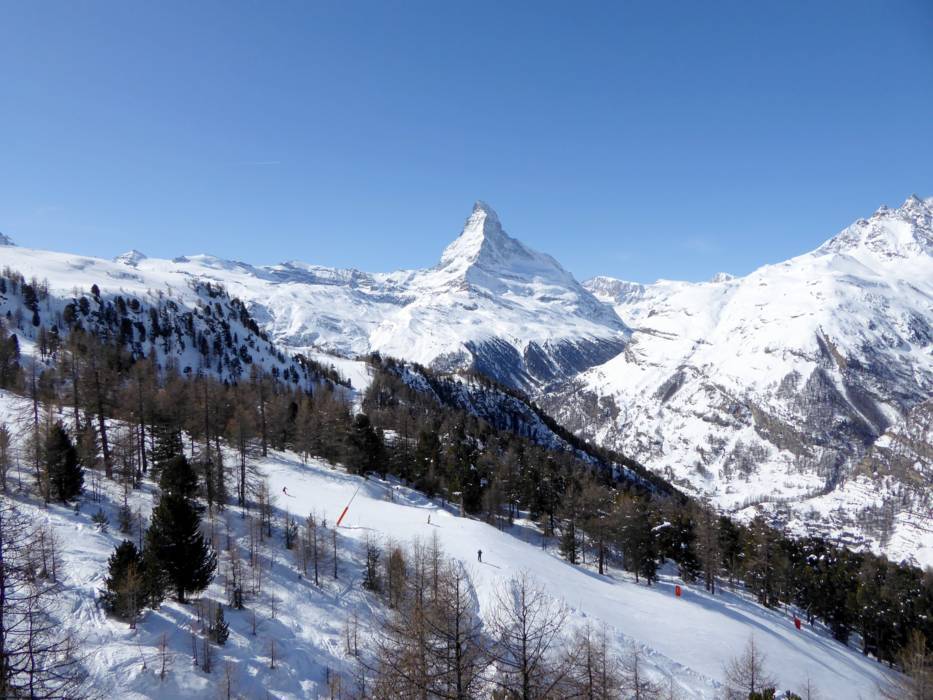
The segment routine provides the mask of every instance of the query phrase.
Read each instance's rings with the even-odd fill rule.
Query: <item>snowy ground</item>
[[[79,512],[53,505],[47,508],[17,496],[26,511],[52,525],[64,547],[64,590],[59,602],[62,621],[82,638],[94,687],[103,697],[214,698],[227,671],[237,692],[246,697],[304,698],[325,696],[329,669],[349,674],[353,666],[344,652],[344,624],[354,614],[359,617],[364,638],[375,622],[373,612],[381,603],[361,589],[363,544],[368,534],[403,544],[437,535],[446,554],[464,562],[470,571],[483,615],[488,614],[496,585],[525,570],[571,607],[570,624],[605,623],[619,651],[630,642],[642,647],[652,672],[660,678],[672,675],[686,698],[715,698],[724,661],[739,653],[751,633],[768,657],[768,665],[787,688],[797,688],[809,677],[827,698],[871,698],[886,672],[882,666],[837,643],[821,630],[796,631],[789,613],[764,609],[736,593],[713,596],[688,585],[681,600],[673,596],[674,576],[664,576],[660,584],[649,589],[617,571],[606,577],[568,564],[536,544],[530,531],[503,532],[481,522],[457,516],[417,493],[395,484],[352,476],[321,461],[303,464],[293,454],[275,454],[257,464],[276,497],[277,529],[263,547],[265,573],[260,596],[248,597],[246,611],[226,610],[232,633],[225,647],[215,647],[214,672],[209,675],[192,665],[190,628],[195,625],[194,608],[168,601],[157,611],[147,611],[137,630],[105,616],[95,604],[109,554],[123,536],[116,532],[119,488],[106,484],[101,504],[86,496]],[[299,574],[294,555],[283,548],[280,524],[286,511],[301,518],[312,511],[326,518],[329,529],[358,486],[360,491],[339,531],[340,577],[336,582],[326,570],[318,587]],[[238,509],[229,507],[212,525],[221,551],[229,529],[237,546],[246,548],[245,523]],[[12,423],[27,407],[24,401],[0,394],[0,419]],[[156,491],[149,483],[131,496],[131,504],[147,515]],[[90,518],[100,505],[111,517],[110,532],[98,532]],[[168,646],[168,669],[161,681],[159,643],[164,633]],[[223,566],[206,596],[223,601]],[[276,645],[276,669],[269,669],[272,639]],[[476,550],[483,549],[483,564],[477,563]],[[251,633],[255,612],[257,633]]]

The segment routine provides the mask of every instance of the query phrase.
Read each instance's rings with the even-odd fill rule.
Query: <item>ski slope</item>
[[[650,589],[615,569],[607,576],[567,564],[552,551],[542,549],[534,531],[516,526],[508,533],[476,520],[460,516],[418,493],[392,482],[354,476],[321,460],[304,463],[293,454],[278,453],[256,462],[258,473],[268,481],[275,506],[274,535],[261,546],[264,575],[260,595],[247,597],[246,610],[225,610],[232,635],[224,647],[214,647],[214,671],[209,675],[191,663],[191,628],[198,628],[194,607],[167,600],[158,611],[146,611],[136,630],[105,616],[95,601],[105,579],[107,558],[124,536],[117,532],[117,510],[123,497],[117,484],[103,483],[101,503],[90,501],[94,474],[86,474],[86,493],[78,512],[56,505],[44,506],[15,493],[17,484],[32,481],[26,460],[12,478],[14,497],[29,514],[52,527],[63,547],[62,592],[57,605],[61,623],[79,637],[94,690],[106,698],[214,698],[228,674],[235,691],[245,697],[305,698],[328,697],[327,680],[330,672],[352,677],[355,662],[344,651],[345,625],[353,616],[359,619],[363,641],[378,627],[382,601],[361,588],[366,536],[404,545],[436,536],[446,555],[463,562],[470,573],[483,617],[490,615],[496,587],[524,571],[569,605],[568,630],[587,621],[606,626],[613,644],[620,654],[633,644],[643,651],[649,673],[660,681],[672,677],[684,698],[714,698],[719,694],[723,663],[740,652],[751,634],[768,658],[767,665],[786,688],[797,689],[809,678],[826,698],[872,698],[887,672],[883,666],[838,643],[822,630],[795,630],[790,613],[764,609],[737,592],[711,596],[694,586],[684,586],[683,598],[674,597],[675,576],[667,575]],[[311,512],[324,517],[329,529],[354,493],[358,493],[338,532],[339,578],[332,580],[329,562],[323,565],[320,586],[300,574],[294,554],[283,547],[282,526],[287,512],[301,521]],[[229,507],[204,525],[214,533],[222,564],[205,597],[225,602],[226,534],[246,561],[247,521],[237,507]],[[30,406],[28,401],[0,392],[0,420],[11,426],[20,447]],[[130,496],[130,506],[148,516],[158,492],[149,482]],[[97,530],[90,519],[100,506],[112,522],[108,533]],[[165,634],[167,670],[162,679],[159,644]],[[276,668],[270,668],[271,641],[276,640]],[[483,549],[483,563],[477,561],[477,549]]]
[[[710,596],[701,587],[689,586],[668,575],[657,586],[638,585],[616,570],[603,577],[587,569],[573,566],[531,542],[471,518],[458,517],[417,493],[396,485],[366,480],[344,520],[342,532],[360,541],[371,531],[400,543],[429,538],[436,533],[446,554],[464,562],[470,572],[484,618],[491,613],[496,586],[522,572],[527,572],[570,606],[572,625],[588,621],[607,624],[620,652],[631,641],[643,648],[657,676],[672,675],[687,697],[715,698],[725,661],[740,653],[751,633],[768,658],[770,666],[786,688],[800,688],[808,678],[829,698],[873,698],[878,684],[886,676],[883,667],[832,640],[827,634],[805,628],[797,632],[790,614],[768,610],[734,593]],[[362,480],[313,463],[302,469],[286,459],[264,464],[274,493],[288,489],[287,505],[292,512],[322,512],[334,520]],[[684,586],[684,597],[676,599],[673,589],[676,582]],[[477,549],[483,549],[483,563],[477,563]]]

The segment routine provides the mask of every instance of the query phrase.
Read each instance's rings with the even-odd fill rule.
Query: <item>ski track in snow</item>
[[[344,623],[354,613],[359,616],[363,640],[377,626],[382,604],[361,588],[365,540],[370,533],[387,542],[409,545],[417,538],[427,542],[435,533],[446,555],[458,560],[469,571],[482,616],[490,614],[496,587],[525,571],[571,608],[569,628],[587,621],[606,626],[614,646],[620,653],[633,643],[644,652],[649,672],[660,680],[672,675],[686,698],[713,698],[718,693],[724,661],[739,653],[752,633],[784,687],[796,688],[809,677],[827,698],[870,698],[887,672],[883,666],[836,642],[822,629],[795,630],[790,612],[763,609],[739,592],[713,596],[666,573],[657,586],[636,585],[628,575],[612,569],[609,577],[566,563],[553,552],[542,550],[532,532],[518,524],[506,532],[464,516],[392,481],[356,477],[317,459],[303,465],[295,455],[274,453],[256,463],[275,496],[276,530],[263,551],[276,562],[267,569],[260,598],[247,597],[245,611],[225,610],[232,634],[225,647],[214,647],[214,672],[209,676],[192,665],[190,627],[195,622],[194,608],[167,601],[156,611],[146,611],[135,633],[124,623],[106,617],[96,604],[97,591],[103,586],[107,558],[123,536],[116,531],[121,492],[116,484],[103,482],[104,500],[97,505],[86,494],[79,512],[16,497],[26,512],[51,524],[63,546],[63,590],[57,602],[61,623],[80,637],[95,690],[108,698],[212,698],[229,662],[237,691],[248,697],[304,698],[325,696],[327,669],[349,674],[353,665],[344,653]],[[322,568],[321,587],[298,575],[294,555],[283,548],[280,525],[287,511],[301,521],[311,511],[326,518],[329,529],[358,486],[360,490],[339,531],[341,556],[339,581],[333,581],[327,564]],[[245,547],[245,522],[232,506],[214,520],[222,545],[225,521]],[[28,410],[29,401],[0,392],[0,420],[8,420]],[[131,494],[130,505],[148,517],[156,490],[149,483]],[[109,532],[99,532],[89,519],[100,505],[110,518]],[[159,644],[164,632],[168,646],[168,672],[161,682]],[[204,595],[225,601],[221,574]],[[276,638],[276,670],[268,669],[268,643]],[[258,635],[251,635],[251,611],[256,610]],[[685,589],[681,600],[673,596],[675,582]],[[483,549],[483,563],[477,562],[477,549]]]

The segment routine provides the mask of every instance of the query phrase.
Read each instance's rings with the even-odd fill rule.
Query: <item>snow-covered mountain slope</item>
[[[63,627],[75,633],[95,691],[103,698],[224,698],[228,678],[233,697],[275,697],[285,699],[329,697],[328,677],[341,674],[350,693],[356,662],[346,651],[347,626],[358,620],[360,645],[364,647],[386,613],[380,600],[362,589],[366,539],[374,536],[379,544],[429,542],[435,534],[445,555],[459,561],[468,571],[481,616],[488,621],[495,605],[495,590],[515,575],[526,573],[571,608],[566,633],[586,622],[605,623],[612,651],[622,654],[633,645],[643,653],[644,673],[657,681],[672,678],[680,697],[693,699],[721,697],[722,663],[740,652],[751,634],[767,658],[766,665],[787,689],[800,689],[808,679],[828,698],[874,697],[877,686],[889,676],[884,666],[837,642],[819,627],[796,630],[790,613],[762,608],[739,591],[713,596],[668,574],[650,589],[612,568],[606,577],[568,563],[536,543],[533,532],[520,524],[505,532],[477,520],[461,517],[399,484],[352,476],[318,459],[303,465],[294,454],[273,453],[255,464],[275,495],[272,537],[258,543],[262,574],[260,593],[247,595],[245,610],[225,609],[231,635],[224,646],[213,646],[213,671],[208,674],[192,663],[192,630],[201,630],[195,606],[166,601],[158,611],[146,611],[136,630],[103,614],[95,599],[104,584],[107,558],[123,537],[117,530],[117,512],[124,496],[117,484],[103,481],[101,502],[84,502],[77,511],[54,504],[46,506],[15,496],[22,510],[54,531],[63,553],[58,568],[62,586],[54,611]],[[295,554],[282,547],[284,517],[314,513],[331,529],[336,517],[356,491],[360,490],[338,532],[339,579],[333,580],[329,553],[318,586],[311,576],[301,576]],[[214,601],[227,601],[225,585],[235,550],[250,579],[248,522],[234,505],[207,525],[221,557],[217,577],[203,596]],[[0,420],[12,426],[30,410],[29,402],[0,392]],[[141,489],[130,492],[130,506],[147,518],[158,490],[146,481]],[[99,507],[110,517],[110,530],[102,533],[90,519]],[[675,598],[673,588],[678,583],[684,587],[684,597]],[[483,564],[476,561],[476,549],[483,549]],[[160,679],[165,638],[165,674]],[[270,668],[274,640],[275,668]]]
[[[531,250],[505,233],[495,212],[486,204],[477,202],[460,235],[448,246],[437,265],[430,269],[377,274],[327,268],[294,261],[264,268],[202,254],[161,261],[133,249],[109,261],[89,257],[16,248],[4,249],[0,262],[28,277],[47,278],[52,286],[62,292],[96,283],[103,292],[115,293],[152,291],[189,297],[189,279],[222,283],[234,297],[241,299],[276,344],[303,352],[313,349],[347,357],[377,351],[446,370],[474,368],[508,385],[528,390],[572,375],[609,359],[623,349],[629,331],[610,306],[599,301],[551,257]]]
[[[512,386],[528,389],[569,376],[611,358],[623,348],[628,330],[609,305],[601,303],[551,257],[531,250],[505,233],[494,210],[478,201],[460,234],[443,252],[440,262],[432,269],[373,274],[352,270],[336,270],[294,261],[268,267],[255,267],[210,256],[179,257],[171,261],[148,259],[134,250],[118,258],[138,274],[175,279],[186,276],[218,280],[250,305],[250,310],[279,344],[298,349],[313,347],[336,354],[353,355],[376,351],[444,369],[475,369]]]
[[[581,286],[551,257],[532,251],[506,234],[492,209],[478,202],[460,234],[432,269],[374,274],[291,262],[262,268],[205,255],[158,260],[133,250],[113,261],[12,247],[1,248],[0,264],[49,283],[52,294],[64,299],[97,283],[103,294],[169,299],[191,309],[203,306],[195,282],[221,282],[233,297],[243,299],[253,317],[279,349],[350,356],[377,351],[449,372],[471,368],[528,393],[562,424],[655,470],[691,492],[710,494],[724,508],[750,513],[749,504],[764,504],[796,529],[809,527],[869,542],[896,557],[912,555],[920,562],[933,562],[933,538],[929,525],[930,457],[925,437],[907,458],[884,447],[900,435],[927,434],[917,423],[926,414],[916,409],[933,394],[933,201],[912,197],[899,209],[881,208],[812,252],[739,278],[723,273],[702,284],[666,281],[643,285],[600,276]],[[181,364],[200,361],[195,354]]]
[[[127,275],[124,266],[94,259],[9,247],[0,258],[0,311],[7,331],[16,335],[20,351],[44,361],[73,330],[80,329],[111,340],[120,350],[135,358],[152,357],[162,368],[171,364],[184,374],[206,373],[231,382],[249,377],[253,368],[306,387],[324,378],[338,379],[338,373],[325,370],[313,361],[282,352],[250,316],[243,302],[230,296],[221,286],[194,278],[173,281],[175,286],[160,284],[161,279]]]
[[[895,556],[914,556],[920,563],[933,563],[929,410],[919,408],[933,395],[933,203],[912,196],[898,209],[880,208],[872,217],[858,221],[814,251],[779,264],[765,266],[742,278],[717,277],[717,281],[697,284],[663,281],[646,286],[599,277],[586,284],[600,298],[612,304],[634,331],[626,351],[541,399],[547,409],[565,424],[597,442],[615,447],[666,475],[690,491],[712,495],[720,505],[735,510],[752,502],[773,501],[768,508],[784,510],[792,525],[866,537]],[[903,435],[914,436],[903,449]]]

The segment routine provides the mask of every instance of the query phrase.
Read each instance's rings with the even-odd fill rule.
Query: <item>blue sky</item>
[[[703,279],[720,270],[738,273],[806,251],[879,204],[898,205],[910,194],[933,195],[933,4],[926,0],[749,3],[385,2],[5,2],[0,3],[0,230],[24,245],[110,257],[133,246],[161,258],[203,252],[260,263],[293,259],[376,271],[431,265],[458,231],[477,197],[492,203],[510,234],[555,256],[580,279],[601,273],[645,282],[659,277]]]

